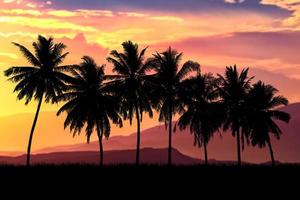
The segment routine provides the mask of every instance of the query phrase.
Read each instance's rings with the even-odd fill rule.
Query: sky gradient
[[[139,43],[141,47],[149,46],[148,55],[165,49],[171,46],[184,53],[184,60],[192,59],[201,63],[202,70],[217,73],[223,73],[225,66],[236,64],[240,67],[251,67],[251,74],[275,86],[292,102],[300,102],[300,0],[166,0],[162,1],[156,0],[55,0],[0,0],[0,66],[1,72],[12,66],[27,66],[26,61],[10,42],[17,42],[29,47],[39,34],[54,37],[57,42],[64,42],[68,47],[67,51],[71,53],[65,64],[79,63],[82,56],[89,55],[95,58],[99,64],[106,64],[106,57],[111,49],[120,49],[120,44],[127,39]],[[14,84],[8,83],[2,73],[0,77],[0,95],[1,117],[25,113],[33,113],[36,108],[36,102],[32,102],[29,106],[24,106],[23,102],[16,102],[16,95],[12,93]],[[43,105],[42,111],[57,111],[58,105]],[[107,64],[106,69],[109,73],[111,68]],[[146,121],[145,127],[152,123]]]

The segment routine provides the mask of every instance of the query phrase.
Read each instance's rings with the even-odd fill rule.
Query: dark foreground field
[[[46,191],[49,195],[58,191],[69,192],[74,195],[77,192],[95,193],[113,190],[109,194],[113,196],[127,193],[131,195],[137,194],[136,191],[143,192],[143,196],[148,195],[156,195],[164,193],[169,193],[176,196],[177,194],[196,195],[201,196],[203,192],[212,195],[229,194],[233,193],[237,190],[247,195],[259,196],[264,193],[270,195],[275,195],[282,193],[288,197],[296,192],[300,191],[300,165],[282,165],[275,167],[250,165],[239,168],[235,166],[228,165],[218,166],[178,166],[172,167],[152,165],[144,165],[139,167],[132,165],[124,165],[99,167],[92,165],[61,165],[60,166],[42,165],[28,168],[19,166],[0,166],[0,178],[1,184],[9,188],[19,187],[24,188],[28,187],[32,190],[38,188]]]

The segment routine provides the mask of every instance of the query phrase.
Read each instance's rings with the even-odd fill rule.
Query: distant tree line
[[[103,138],[109,138],[112,124],[122,127],[124,120],[129,120],[131,125],[134,119],[137,123],[136,164],[140,165],[140,158],[141,122],[145,113],[152,119],[154,111],[158,113],[160,122],[165,122],[169,137],[168,141],[168,164],[172,165],[172,134],[177,125],[181,130],[189,129],[195,140],[195,145],[203,147],[204,151],[205,164],[208,164],[208,153],[207,149],[209,142],[215,133],[221,130],[226,131],[230,130],[236,139],[237,151],[237,164],[241,166],[241,153],[245,143],[262,148],[267,146],[269,148],[272,164],[276,165],[271,142],[271,134],[279,140],[282,132],[276,122],[278,120],[288,123],[291,115],[277,109],[280,106],[287,105],[288,101],[285,97],[278,95],[278,89],[261,81],[252,84],[253,78],[248,75],[249,68],[243,69],[239,72],[236,66],[226,67],[225,75],[214,76],[210,73],[201,73],[199,62],[187,61],[181,66],[182,54],[171,48],[161,53],[155,53],[149,58],[144,57],[148,48],[140,50],[136,44],[128,40],[122,44],[123,52],[112,50],[107,60],[112,66],[112,74],[105,74],[103,65],[99,65],[89,56],[82,57],[82,63],[71,65],[62,65],[69,53],[65,53],[66,46],[62,43],[55,43],[52,38],[38,37],[37,41],[32,44],[34,51],[32,52],[21,44],[13,43],[27,60],[31,66],[15,66],[8,69],[3,73],[16,85],[14,90],[19,100],[24,99],[26,105],[32,100],[39,101],[30,133],[27,152],[27,165],[30,165],[31,144],[42,103],[53,103],[64,102],[63,106],[58,110],[57,115],[65,112],[67,114],[64,124],[65,128],[69,127],[74,135],[79,134],[85,129],[88,143],[93,132],[97,133],[99,144],[99,163],[103,166]],[[173,122],[174,115],[180,115],[178,122]]]

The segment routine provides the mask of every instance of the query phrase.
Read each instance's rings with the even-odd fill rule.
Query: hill
[[[88,144],[85,143],[84,133],[81,137],[72,138],[62,127],[62,121],[50,123],[41,123],[48,120],[47,116],[50,116],[49,122],[51,119],[51,113],[42,115],[41,122],[37,125],[44,128],[37,130],[34,142],[35,152],[36,154],[56,152],[67,152],[98,151],[98,142],[92,142]],[[284,133],[280,141],[272,139],[276,159],[282,162],[292,162],[290,163],[300,162],[300,136],[299,132],[300,116],[300,104],[292,104],[281,109],[291,114],[292,118],[290,124],[278,123]],[[221,161],[236,160],[235,140],[230,133],[217,133],[211,142],[208,147],[209,158]],[[188,130],[184,131],[177,130],[174,134],[173,140],[174,148],[184,154],[197,159],[203,159],[203,150],[193,146],[193,139]],[[162,149],[167,147],[168,136],[164,126],[155,126],[155,127],[147,129],[142,132],[141,142],[142,148],[151,148]],[[121,136],[117,134],[125,135],[124,130],[120,130],[114,129],[109,140],[104,140],[104,147],[105,151],[125,150],[134,150],[136,143],[136,134]],[[262,163],[270,160],[268,149],[260,149],[246,146],[242,156],[244,161],[255,163]],[[6,141],[14,143],[22,132],[27,133],[28,131],[23,131],[24,118],[28,119],[33,117],[30,115],[23,115],[10,120],[11,122],[6,124],[2,123],[2,126],[11,125],[12,132],[6,137],[13,137],[15,140]],[[47,144],[48,141],[50,148],[37,148],[36,144]],[[156,120],[154,119],[150,121],[146,119],[141,126],[145,127],[150,126],[147,124]],[[27,137],[24,137],[24,141],[22,141],[22,147],[26,148]],[[54,145],[63,143],[64,139],[67,141],[65,145]],[[11,124],[14,119],[16,124],[20,124],[17,126]],[[127,130],[133,132],[134,126]],[[1,154],[10,156],[17,154]],[[18,147],[21,145],[18,142]]]
[[[32,155],[32,163],[37,164],[85,164],[99,164],[99,152],[93,151],[82,151],[80,152],[58,152]],[[135,150],[115,150],[113,151],[106,151],[104,154],[104,164],[135,164]],[[146,148],[141,150],[141,164],[166,164],[167,149],[160,149]],[[191,158],[181,153],[175,149],[173,149],[173,160],[174,164],[179,165],[191,165],[203,163],[203,161]],[[10,157],[8,156],[0,157],[0,163],[2,164],[23,165],[26,160],[26,155],[20,155],[22,156]]]

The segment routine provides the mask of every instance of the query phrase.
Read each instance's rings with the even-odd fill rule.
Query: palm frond
[[[192,72],[196,72],[198,75],[200,72],[200,64],[196,62],[192,61],[185,62],[183,66],[177,74],[177,76],[178,80],[182,80],[183,79],[187,76]]]
[[[286,123],[290,123],[289,122],[291,118],[290,114],[287,113],[282,111],[276,110],[270,110],[272,111],[268,111],[268,115],[272,118],[274,118],[274,119],[282,121]]]
[[[18,47],[20,51],[23,55],[28,61],[31,64],[36,67],[40,67],[41,65],[41,64],[37,58],[25,47],[22,45],[17,43],[13,43],[14,45]]]

